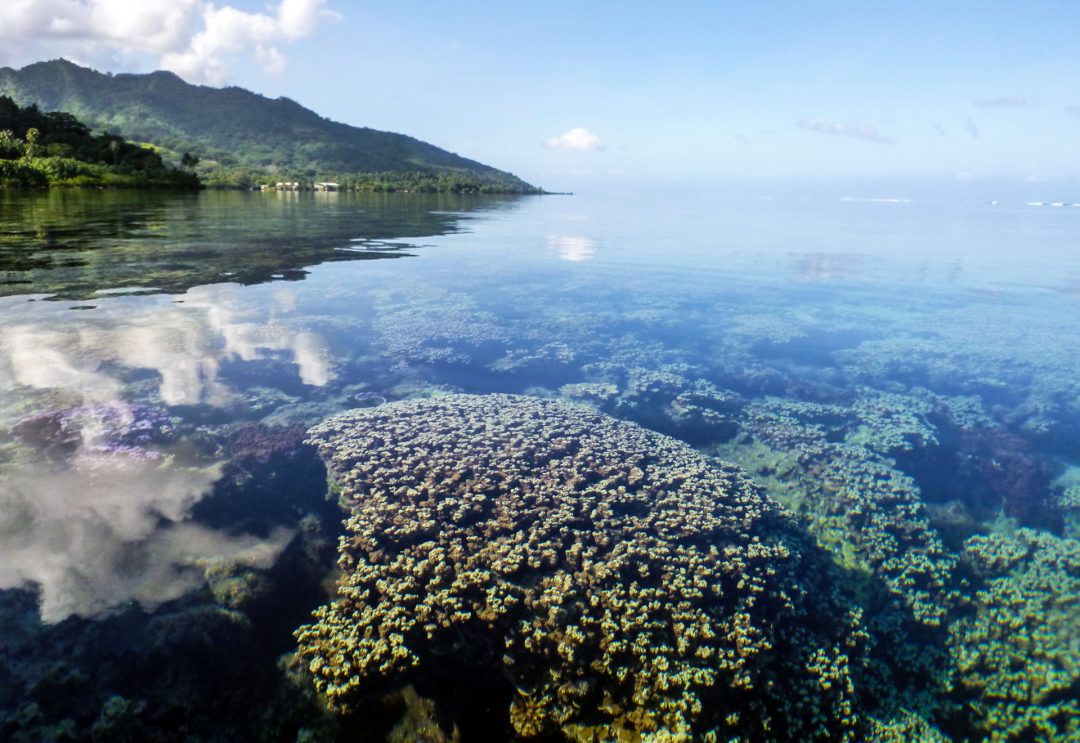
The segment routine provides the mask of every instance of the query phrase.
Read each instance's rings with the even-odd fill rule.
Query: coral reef
[[[380,337],[383,355],[396,362],[396,368],[404,370],[413,365],[463,365],[490,355],[487,349],[498,348],[510,341],[510,335],[493,314],[479,309],[473,299],[467,295],[417,283],[405,286],[382,290],[378,298],[381,311],[373,323],[374,330]]]
[[[660,234],[652,213],[630,228],[609,231],[594,261],[556,265],[524,226],[492,232],[509,201],[466,221],[470,203],[399,201],[306,216],[294,200],[278,216],[317,241],[460,224],[474,234],[446,239],[425,258],[314,269],[308,281],[241,287],[264,278],[301,278],[263,238],[264,219],[243,252],[266,266],[233,273],[190,227],[150,203],[135,204],[136,232],[123,220],[127,207],[105,205],[117,235],[85,240],[89,200],[70,222],[52,217],[59,193],[45,211],[0,237],[17,263],[24,241],[55,264],[9,283],[0,302],[0,584],[0,740],[502,740],[539,730],[548,739],[791,739],[1060,741],[1078,739],[1076,539],[1080,538],[1080,335],[1075,332],[1077,280],[1038,268],[1038,281],[990,273],[997,256],[912,258],[919,250],[879,251],[883,205],[866,231],[817,230],[820,202],[768,251],[769,220],[739,223],[742,207]],[[598,441],[614,424],[555,403],[463,403],[441,397],[464,391],[529,393],[582,403],[742,465],[802,525],[800,534],[770,504],[745,522],[724,504],[757,504],[742,476],[686,453],[677,487],[661,488],[672,444],[642,432],[633,446]],[[379,410],[354,420],[377,431],[322,435],[324,448],[352,442],[358,449],[329,488],[348,508],[342,595],[306,630],[310,651],[296,657],[294,632],[335,588],[341,513],[327,498],[326,468],[305,438],[309,427],[358,406]],[[149,286],[94,293],[147,257],[159,262],[163,237],[173,247],[140,283],[176,291],[170,272],[196,272],[206,280],[181,295],[151,295]],[[325,715],[308,667],[324,658],[317,678],[351,714]],[[737,492],[712,504],[694,490],[705,479]],[[353,257],[402,246],[364,239]],[[321,221],[351,215],[344,232]],[[53,290],[86,303],[47,301]],[[568,448],[546,434],[549,419]]]
[[[883,681],[901,670],[916,686],[891,697],[881,682],[869,690],[887,714],[870,725],[869,740],[947,740],[946,733],[960,740],[1069,740],[1076,736],[1078,667],[1075,634],[1080,618],[1076,596],[1080,594],[1080,552],[1075,541],[1032,529],[968,538],[960,556],[948,550],[936,534],[915,480],[896,469],[886,452],[900,456],[936,445],[925,419],[932,413],[926,406],[911,405],[913,417],[889,412],[905,406],[900,397],[877,397],[869,417],[862,397],[851,407],[856,433],[834,443],[835,431],[845,431],[842,408],[778,400],[757,401],[747,407],[744,438],[723,452],[741,461],[771,486],[798,491],[784,500],[806,517],[811,530],[844,567],[865,570],[880,580],[907,611],[899,614],[887,605],[866,611],[882,662]],[[948,489],[960,498],[1026,521],[1052,522],[1056,511],[1042,506],[1050,495],[1050,468],[1022,438],[993,427],[949,431],[956,446]],[[968,575],[976,591],[956,577]],[[867,437],[868,416],[877,431]],[[940,657],[940,646],[948,649],[948,657]],[[1021,511],[1017,504],[1036,504]]]
[[[585,408],[537,398],[493,394],[483,396],[453,395],[384,405],[335,416],[309,432],[341,488],[341,503],[349,514],[341,546],[339,595],[296,634],[318,688],[337,710],[352,710],[366,695],[410,681],[439,688],[484,685],[486,702],[504,698],[514,730],[527,737],[559,730],[572,739],[732,737],[837,740],[853,737],[858,720],[855,680],[865,634],[832,589],[828,564],[777,505],[769,500],[736,468],[704,457],[680,442]]]
[[[953,578],[956,562],[930,524],[917,484],[908,476],[891,466],[891,462],[860,446],[830,441],[825,428],[817,422],[837,415],[837,407],[808,403],[796,403],[773,399],[751,404],[745,413],[744,432],[789,459],[788,476],[797,478],[801,486],[802,510],[806,511],[820,540],[840,553],[853,549],[854,567],[868,566],[910,610],[916,620],[929,626],[939,626],[956,597]],[[764,475],[776,465],[761,465]]]
[[[273,387],[258,385],[252,385],[245,388],[238,396],[242,407],[251,413],[257,415],[267,415],[284,406],[297,403],[300,398]]]
[[[846,439],[848,443],[861,446],[888,456],[938,445],[937,431],[926,419],[933,409],[932,404],[909,396],[861,388],[852,409],[859,426]]]
[[[868,743],[912,743],[916,740],[920,743],[947,743],[950,739],[937,728],[920,716],[908,710],[903,710],[894,718],[887,720],[872,720],[867,737]]]
[[[408,686],[401,691],[400,696],[404,709],[401,719],[386,737],[387,743],[458,743],[461,739],[460,731],[455,728],[448,733],[443,730],[437,719],[435,704],[431,700],[420,697],[413,687]]]
[[[637,366],[622,371],[609,366],[592,365],[593,372],[612,379],[623,380],[623,387],[611,381],[570,383],[559,388],[559,394],[566,399],[588,403],[601,411],[632,420],[655,430],[675,436],[693,444],[725,439],[734,435],[744,402],[739,395],[719,387],[706,379],[689,377],[695,370],[685,364],[669,363],[654,369]]]
[[[1071,485],[1064,488],[1057,498],[1056,506],[1062,514],[1064,523],[1064,536],[1080,540],[1080,485]]]
[[[540,345],[534,348],[515,348],[508,351],[505,356],[488,365],[492,370],[510,374],[519,374],[527,372],[533,374],[548,372],[566,367],[573,363],[576,358],[574,351],[565,343],[557,341]]]
[[[273,426],[255,423],[240,425],[231,432],[229,439],[229,451],[234,462],[238,464],[266,464],[276,457],[288,456],[293,454],[302,447],[305,436],[303,426],[294,424],[289,426]]]
[[[949,659],[943,643],[954,611],[963,603],[964,582],[957,570],[957,558],[944,543],[933,526],[916,481],[895,467],[894,460],[845,440],[845,434],[865,419],[844,406],[765,398],[747,405],[739,437],[715,451],[745,466],[768,491],[796,513],[846,576],[843,584],[852,601],[864,608],[865,626],[872,639],[871,666],[862,689],[865,707],[873,712],[869,739],[894,740],[903,738],[910,725],[922,724],[907,715],[915,708],[930,726],[940,705],[938,699],[949,681]]]
[[[615,384],[603,382],[580,382],[563,385],[559,390],[559,394],[569,400],[574,401],[585,402],[601,410],[608,411],[613,409],[619,395],[619,388]]]
[[[1029,440],[1074,454],[1080,453],[1080,396],[1075,374],[1076,356],[1080,347],[1071,328],[1070,310],[1049,300],[1045,305],[1020,303],[1010,308],[1009,321],[1003,321],[999,309],[978,303],[936,311],[912,311],[884,337],[868,340],[833,355],[850,379],[867,386],[922,386],[943,397],[980,398],[984,409],[993,419]]]
[[[264,536],[281,527],[293,528],[306,514],[313,513],[332,519],[335,509],[325,498],[325,469],[312,447],[304,443],[305,429],[297,424],[282,426],[247,422],[228,427],[223,433],[225,450],[230,456],[211,492],[192,507],[192,515],[198,522],[215,528]]]
[[[1077,629],[1080,625],[1080,546],[1075,539],[1063,539],[1031,529],[1020,529],[1011,535],[974,536],[967,541],[962,558],[983,582],[974,596],[973,613],[950,627],[950,646],[956,669],[954,695],[965,704],[967,725],[973,725],[979,738],[996,743],[1007,741],[1063,741],[1080,739],[1080,646],[1077,642]]]

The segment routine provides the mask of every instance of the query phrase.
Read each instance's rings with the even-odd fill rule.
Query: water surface
[[[1080,486],[1080,344],[1080,208],[919,200],[719,198],[703,194],[498,198],[412,195],[53,192],[0,195],[0,581],[5,616],[0,694],[1,737],[34,739],[45,731],[153,737],[177,718],[197,740],[224,724],[234,737],[333,739],[349,726],[325,718],[286,664],[294,630],[326,596],[340,516],[325,496],[324,472],[294,456],[304,428],[345,409],[449,392],[511,392],[577,401],[687,441],[702,451],[740,464],[788,509],[847,577],[851,603],[863,610],[892,699],[867,691],[868,712],[879,729],[966,739],[1064,740],[1077,731]],[[239,647],[235,668],[210,671],[191,660]],[[271,711],[266,700],[284,694],[292,701]]]

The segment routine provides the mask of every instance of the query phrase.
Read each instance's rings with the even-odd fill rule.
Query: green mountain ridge
[[[405,135],[349,125],[329,120],[287,98],[271,99],[238,87],[215,88],[188,84],[173,73],[162,71],[145,74],[104,74],[61,59],[31,64],[21,69],[0,68],[0,95],[7,95],[22,106],[36,103],[41,110],[69,112],[94,128],[160,147],[166,157],[178,160],[185,151],[201,158],[200,173],[209,184],[243,186],[278,180],[337,180],[356,187],[385,181],[406,184],[438,180],[439,186],[469,184],[477,189],[517,192],[540,192],[536,188],[513,175]]]

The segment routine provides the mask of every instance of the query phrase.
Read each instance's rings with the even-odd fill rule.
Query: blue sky
[[[0,7],[0,64],[16,66],[61,55],[101,70],[141,72],[168,66],[192,82],[239,85],[272,97],[285,95],[334,120],[409,134],[552,188],[611,181],[685,183],[714,179],[872,180],[880,183],[992,181],[1080,186],[1080,3],[1072,2],[777,2],[562,2],[529,3],[303,0],[201,2],[197,0],[5,0]]]

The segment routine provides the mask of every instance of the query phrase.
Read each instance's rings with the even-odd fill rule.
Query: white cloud
[[[168,3],[141,2],[126,0],[95,0],[88,5],[89,24],[83,28],[95,29],[107,39],[119,44],[133,44],[144,50],[163,53],[182,47],[188,40],[191,28],[198,16],[198,5],[196,0],[180,0]]]
[[[255,55],[256,60],[261,63],[263,71],[268,75],[275,76],[281,75],[287,67],[287,59],[284,54],[274,47],[265,47],[260,44],[256,46]]]
[[[324,9],[325,0],[282,0],[277,9],[277,21],[278,25],[287,38],[298,38],[309,35],[315,30],[320,19],[324,17],[340,18],[339,14]]]
[[[895,144],[895,139],[889,136],[881,134],[873,126],[849,123],[833,122],[820,117],[811,117],[802,119],[796,122],[799,127],[827,135],[845,137],[883,144]]]
[[[605,145],[599,137],[582,127],[576,127],[556,137],[549,138],[546,142],[547,147],[555,149],[562,149],[582,151],[596,151],[605,149]]]
[[[248,53],[269,74],[280,74],[288,63],[285,54],[273,43],[293,41],[313,33],[321,21],[340,18],[339,14],[326,8],[327,0],[281,0],[265,12],[249,13],[231,6],[193,0],[4,0],[0,5],[0,44],[7,58],[39,59],[58,55],[82,61],[148,54],[158,57],[157,64],[195,82],[221,83],[226,79],[234,56]]]

